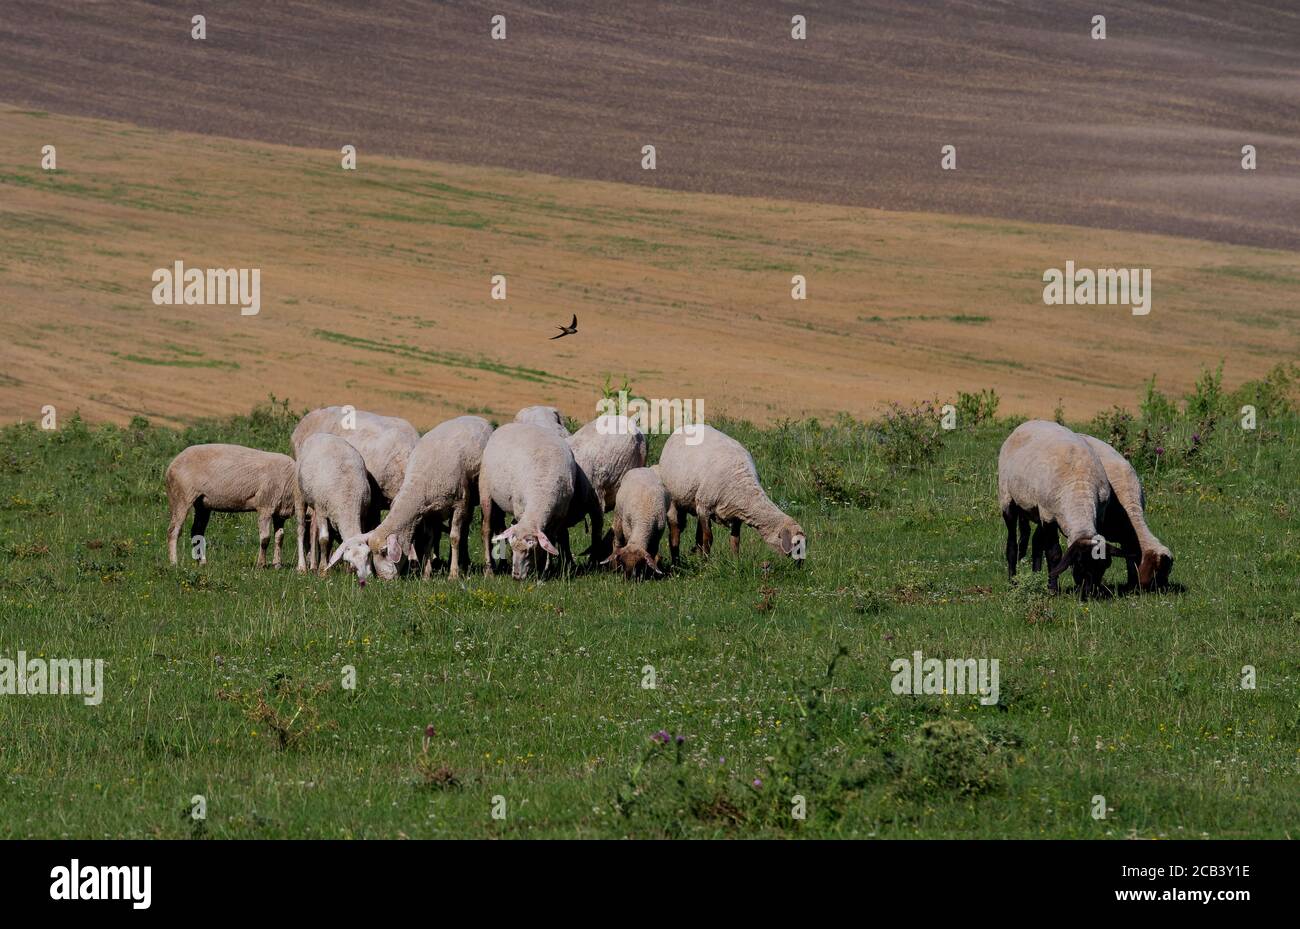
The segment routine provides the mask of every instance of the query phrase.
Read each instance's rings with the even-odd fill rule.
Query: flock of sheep
[[[284,523],[293,517],[297,528],[298,570],[326,570],[343,560],[363,586],[372,573],[387,580],[406,567],[430,575],[444,529],[450,536],[450,578],[469,568],[469,529],[474,507],[481,506],[484,567],[489,576],[510,556],[513,578],[522,579],[555,563],[572,565],[567,530],[586,519],[590,526],[592,563],[620,567],[626,577],[663,575],[657,550],[667,528],[674,563],[679,557],[681,531],[689,514],[697,517],[696,543],[706,554],[711,547],[713,521],[729,526],[733,551],[738,551],[742,525],[750,525],[780,553],[802,560],[807,542],[803,529],[771,501],[761,487],[752,456],[732,437],[701,423],[677,430],[666,442],[658,465],[646,467],[647,441],[635,422],[624,416],[602,415],[571,435],[554,407],[534,406],[520,411],[514,421],[497,428],[475,415],[445,421],[422,436],[405,420],[339,406],[306,413],[292,434],[293,457],[236,445],[208,444],[187,447],[167,466],[166,485],[171,517],[168,535],[170,561],[176,564],[179,534],[189,510],[195,511],[190,536],[202,540],[211,512],[258,512],[261,567],[274,536],[273,565],[280,566]],[[613,510],[613,531],[603,536],[603,516]],[[205,564],[207,548],[200,541],[194,556]]]
[[[404,567],[430,576],[444,530],[450,537],[449,577],[457,578],[470,567],[469,530],[475,505],[481,507],[484,569],[489,576],[509,557],[515,579],[573,563],[567,530],[585,520],[589,523],[591,563],[619,567],[627,578],[663,575],[657,550],[666,528],[673,562],[679,559],[681,533],[689,516],[696,516],[696,546],[709,553],[714,521],[729,527],[733,552],[739,550],[741,526],[750,525],[773,549],[800,562],[806,555],[807,533],[762,490],[752,456],[741,444],[703,423],[679,429],[666,441],[658,464],[646,468],[647,442],[636,423],[624,416],[602,415],[571,435],[556,408],[534,405],[498,429],[477,416],[461,416],[442,423],[421,437],[409,421],[339,406],[306,413],[292,434],[293,457],[224,443],[189,446],[169,464],[165,479],[171,514],[168,540],[171,563],[176,564],[179,533],[188,511],[195,511],[190,536],[202,539],[211,512],[258,512],[261,566],[266,565],[266,549],[274,535],[273,565],[280,566],[284,522],[293,517],[297,527],[298,569],[324,572],[341,561],[350,566],[363,587],[372,573],[390,580]],[[1008,533],[1006,552],[1009,577],[1032,544],[1033,570],[1046,563],[1051,591],[1068,567],[1084,595],[1098,589],[1115,553],[1127,560],[1129,586],[1148,590],[1167,586],[1173,556],[1145,524],[1142,485],[1133,467],[1110,444],[1047,421],[1029,421],[1014,429],[999,454],[999,502]],[[603,516],[613,510],[613,531],[603,536]],[[207,550],[200,544],[194,555],[205,564]]]

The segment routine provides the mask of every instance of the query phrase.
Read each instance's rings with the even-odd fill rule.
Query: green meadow
[[[933,837],[1208,838],[1294,836],[1300,821],[1300,464],[1292,372],[1280,370],[1229,395],[1210,371],[1186,398],[1165,398],[1154,386],[1133,406],[1072,426],[1114,441],[1144,476],[1149,523],[1176,555],[1170,591],[1080,599],[1067,578],[1056,598],[1024,563],[1015,584],[1007,581],[996,492],[997,448],[1016,421],[1000,418],[992,392],[959,398],[956,430],[941,430],[934,404],[895,407],[874,422],[714,423],[750,447],[771,497],[809,532],[805,566],[780,558],[746,530],[738,559],[721,542],[710,558],[690,553],[666,580],[630,584],[605,571],[527,582],[482,577],[479,547],[469,580],[402,578],[361,588],[342,570],[323,578],[255,567],[255,516],[216,514],[208,530],[209,566],[167,564],[163,469],[188,444],[222,440],[283,451],[300,412],[274,399],[246,416],[170,430],[138,419],[125,428],[65,418],[50,432],[28,422],[0,429],[0,656],[104,659],[103,702],[88,706],[80,695],[0,695],[0,837]],[[997,703],[969,694],[895,695],[890,663],[919,651],[926,657],[999,660]],[[1255,429],[1241,428],[1243,404],[1256,407]]]

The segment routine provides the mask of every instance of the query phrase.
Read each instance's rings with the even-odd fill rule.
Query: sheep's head
[[[662,577],[664,573],[659,567],[657,557],[638,547],[628,546],[621,548],[617,548],[600,564],[623,570],[625,579],[630,580],[640,577]]]
[[[381,537],[372,533],[368,533],[361,537],[367,541],[376,574],[383,579],[390,580],[396,577],[403,554],[396,534],[390,533],[385,537]]]
[[[365,536],[361,535],[345,540],[336,550],[327,565],[327,569],[342,561],[348,565],[356,575],[359,586],[365,586],[371,574],[371,548]]]
[[[1101,536],[1086,536],[1077,539],[1071,543],[1065,553],[1049,573],[1049,586],[1054,587],[1054,582],[1067,568],[1071,569],[1077,586],[1086,594],[1101,588],[1104,575],[1111,562],[1110,550]],[[1101,552],[1100,558],[1096,553]]]
[[[1138,578],[1140,589],[1148,591],[1168,588],[1173,561],[1172,556],[1167,550],[1150,550],[1143,553],[1138,569]]]
[[[806,534],[800,525],[792,519],[786,518],[776,532],[766,540],[770,546],[780,553],[793,559],[801,565],[806,557],[807,547],[807,539]]]
[[[509,543],[512,554],[512,577],[517,580],[525,580],[541,552],[551,555],[559,555],[558,550],[547,537],[542,529],[523,529],[517,524],[492,538],[492,542],[505,541]]]

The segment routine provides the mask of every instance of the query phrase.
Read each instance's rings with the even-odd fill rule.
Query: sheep
[[[259,536],[258,568],[266,565],[266,551],[273,527],[275,538],[273,566],[280,567],[284,523],[291,516],[301,528],[303,520],[303,506],[298,489],[295,461],[286,455],[229,444],[202,444],[188,447],[177,455],[166,468],[165,480],[170,512],[168,539],[170,563],[178,564],[177,541],[186,515],[192,506],[194,513],[190,537],[204,536],[211,512],[257,512]],[[298,550],[298,571],[305,570],[301,541]],[[206,564],[206,545],[199,548],[199,564]]]
[[[414,537],[421,526],[431,524],[432,551],[436,553],[442,518],[450,514],[451,559],[449,577],[459,578],[462,564],[469,569],[469,526],[478,497],[478,487],[483,451],[493,431],[491,424],[477,416],[461,416],[440,424],[420,439],[408,461],[405,479],[386,518],[375,529],[344,542],[340,555],[353,566],[359,578],[369,576],[372,558],[375,572],[385,578],[393,577],[402,558],[409,555]],[[425,578],[431,574],[433,557],[425,554],[423,571]]]
[[[420,438],[419,433],[407,420],[339,406],[331,406],[306,413],[294,430],[291,439],[294,457],[298,458],[301,445],[310,436],[317,433],[329,433],[343,438],[360,453],[379,493],[373,502],[376,513],[394,500],[402,485],[408,458]],[[353,420],[347,419],[350,412]]]
[[[658,467],[659,474],[669,494],[670,502],[667,514],[671,555],[675,564],[679,558],[681,530],[690,514],[697,517],[697,547],[709,555],[712,542],[711,522],[715,520],[729,526],[733,553],[739,553],[741,527],[746,524],[755,529],[769,546],[802,564],[806,554],[807,536],[801,526],[772,502],[762,488],[753,458],[739,442],[709,425],[694,424],[677,428],[665,444]]]
[[[567,522],[576,489],[581,487],[581,474],[568,443],[546,427],[517,422],[503,425],[494,432],[484,448],[479,478],[479,497],[483,512],[483,538],[486,575],[493,575],[491,544],[508,540],[513,554],[512,575],[517,581],[526,578],[538,548],[553,556],[568,553]],[[599,538],[602,513],[600,506],[592,506],[593,540]],[[517,521],[508,530],[504,526],[504,513],[512,513]],[[557,536],[554,544],[547,533]]]
[[[584,426],[567,439],[575,459],[597,496],[604,512],[614,509],[619,482],[627,472],[645,467],[647,450],[646,438],[633,420],[621,415],[603,415]]]
[[[303,506],[313,510],[312,531],[308,568],[319,570],[322,577],[339,558],[329,559],[331,531],[342,541],[363,533],[372,505],[370,480],[362,455],[343,438],[327,433],[317,433],[306,438],[298,448],[298,484]],[[301,522],[298,527],[298,545],[302,548],[304,528]],[[359,583],[364,586],[365,578],[358,574]]]
[[[657,470],[640,467],[629,471],[623,476],[617,491],[613,522],[613,551],[603,563],[621,567],[627,580],[640,573],[652,572],[656,577],[663,574],[658,565],[658,547],[666,526],[669,496]]]
[[[530,406],[518,411],[514,421],[518,423],[527,423],[541,427],[567,440],[570,435],[564,423],[564,418],[556,408],[548,406]]]
[[[1119,452],[1106,442],[1092,436],[1081,434],[1101,462],[1111,486],[1113,497],[1101,530],[1108,541],[1119,543],[1127,564],[1128,574],[1127,583],[1130,588],[1145,590],[1162,589],[1168,586],[1173,560],[1172,553],[1151,531],[1144,518],[1145,498],[1141,482],[1134,468]]]
[[[1003,443],[998,458],[998,490],[1000,507],[1008,532],[1006,551],[1009,578],[1015,577],[1017,561],[1024,556],[1030,521],[1040,524],[1035,536],[1035,569],[1041,552],[1047,553],[1049,590],[1057,593],[1059,574],[1072,567],[1076,583],[1085,595],[1099,586],[1111,559],[1098,529],[1104,522],[1112,491],[1104,468],[1087,442],[1080,436],[1053,421],[1033,420],[1019,425]],[[1067,548],[1063,557],[1057,539],[1057,529],[1066,536]],[[1016,538],[1017,527],[1021,534],[1019,547]]]

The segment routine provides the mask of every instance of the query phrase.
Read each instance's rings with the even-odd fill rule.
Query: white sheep
[[[762,488],[753,458],[739,442],[707,424],[694,424],[674,431],[665,444],[658,466],[659,474],[670,496],[668,519],[671,552],[674,563],[679,557],[681,532],[690,514],[697,517],[697,545],[707,556],[712,544],[711,522],[715,520],[730,527],[732,551],[738,553],[742,525],[751,526],[775,550],[802,562],[806,553],[807,537],[801,526],[772,502]]]
[[[165,479],[170,512],[168,539],[170,563],[178,564],[177,542],[184,519],[191,507],[195,510],[190,537],[204,536],[211,512],[258,512],[259,552],[256,564],[261,567],[266,565],[266,551],[273,529],[275,538],[273,566],[280,567],[284,522],[292,516],[300,528],[303,522],[303,507],[297,484],[296,463],[286,455],[229,444],[204,444],[187,447],[173,459],[166,470]],[[304,570],[302,542],[298,547],[298,570]],[[198,548],[200,564],[206,564],[206,544]]]
[[[483,512],[483,537],[486,575],[493,575],[491,544],[508,540],[513,554],[512,577],[521,580],[527,576],[539,549],[555,557],[568,552],[568,517],[576,488],[581,486],[581,472],[566,441],[547,428],[525,423],[508,423],[495,430],[484,449],[479,480],[479,497]],[[599,537],[602,511],[595,505],[591,514],[593,521],[593,540]],[[513,514],[517,522],[506,530],[504,523],[505,513]]]
[[[537,405],[518,410],[514,421],[518,423],[525,423],[535,425],[548,430],[562,438],[568,439],[569,433],[565,425],[565,419],[555,407]]]
[[[614,509],[619,483],[625,474],[634,469],[643,468],[646,462],[647,446],[646,438],[634,421],[625,416],[606,414],[588,423],[567,439],[576,460],[597,496],[604,512]]]
[[[1108,443],[1089,435],[1082,435],[1102,464],[1112,489],[1113,498],[1107,510],[1102,532],[1109,542],[1118,543],[1126,560],[1129,586],[1144,590],[1168,587],[1173,561],[1172,553],[1151,531],[1145,520],[1145,497],[1141,482],[1136,471],[1124,457]]]
[[[361,454],[342,437],[326,433],[317,433],[306,438],[298,448],[298,482],[303,506],[312,509],[313,515],[308,568],[319,570],[322,576],[338,559],[329,559],[331,536],[344,540],[360,535],[367,527],[366,521],[372,510],[371,483]],[[304,528],[300,522],[298,529],[298,545],[302,548]],[[358,581],[364,586],[365,579],[358,574]]]
[[[1054,422],[1035,420],[1020,424],[1002,444],[998,462],[998,501],[1008,532],[1006,551],[1009,577],[1015,576],[1017,560],[1025,555],[1029,522],[1039,523],[1040,529],[1035,538],[1035,562],[1039,551],[1046,549],[1049,571],[1048,586],[1052,592],[1058,591],[1058,576],[1070,567],[1083,594],[1099,586],[1111,559],[1100,531],[1111,496],[1111,487],[1102,464],[1087,442],[1074,432]],[[1057,529],[1066,537],[1067,548],[1063,557],[1057,539]],[[1018,547],[1016,537],[1017,526],[1022,536]]]
[[[295,428],[291,438],[294,457],[298,457],[301,444],[312,434],[325,433],[340,436],[360,452],[381,496],[374,501],[376,511],[386,507],[396,496],[402,485],[408,458],[420,438],[420,434],[407,420],[359,410],[348,411],[345,407],[333,406],[311,411],[304,416]]]
[[[411,556],[415,537],[423,525],[431,543],[431,552],[421,553],[426,578],[430,575],[443,517],[449,516],[451,548],[450,578],[457,578],[469,565],[469,527],[478,497],[482,454],[494,429],[481,417],[461,416],[440,424],[420,439],[408,461],[405,479],[385,519],[375,529],[346,541],[336,556],[349,561],[360,579],[369,575],[373,558],[374,572],[387,579],[395,576],[402,558]]]
[[[667,514],[670,501],[668,493],[657,471],[651,468],[640,467],[629,471],[623,476],[617,491],[613,522],[613,551],[603,563],[620,566],[628,580],[640,573],[652,572],[656,577],[663,574],[658,565],[658,547],[667,524]]]

